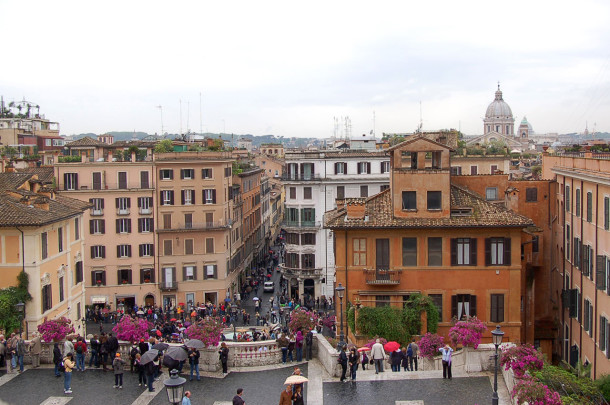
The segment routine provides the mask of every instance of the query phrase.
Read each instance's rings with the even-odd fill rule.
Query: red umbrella
[[[178,320],[175,318],[170,319],[171,322],[174,322]]]
[[[372,350],[371,349],[371,348],[364,346],[366,347],[362,347],[358,349],[358,352],[363,352]]]
[[[393,341],[386,343],[384,346],[384,350],[388,352],[392,352],[397,350],[400,348],[400,344],[394,341]]]
[[[157,336],[160,336],[158,337],[162,336],[162,335],[161,331],[157,330],[156,332]]]

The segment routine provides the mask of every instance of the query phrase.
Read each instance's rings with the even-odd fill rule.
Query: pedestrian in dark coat
[[[55,366],[54,372],[56,377],[60,377],[61,375],[59,370],[62,359],[62,355],[61,350],[58,343],[54,343],[53,354],[53,362]]]
[[[346,382],[346,374],[348,362],[348,358],[345,349],[346,351],[346,347],[344,344],[341,348],[338,361],[342,368],[342,371],[340,379],[341,382]]]
[[[222,342],[220,351],[219,352],[219,357],[222,365],[223,373],[224,374],[226,375],[228,373],[227,368],[228,358],[229,354],[229,350],[225,342]]]
[[[401,353],[401,358],[402,356],[401,363],[402,366],[405,372],[410,370],[409,365],[409,358],[407,353],[408,353],[407,349],[404,347],[403,346]]]

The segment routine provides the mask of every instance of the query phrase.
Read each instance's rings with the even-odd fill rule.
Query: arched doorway
[[[303,292],[304,290],[303,299],[303,304],[308,307],[313,307],[313,303],[315,303],[315,283],[313,279],[305,279],[304,281],[304,285]]]
[[[153,294],[149,294],[145,296],[144,302],[145,306],[150,307],[154,306],[155,304],[155,299]]]

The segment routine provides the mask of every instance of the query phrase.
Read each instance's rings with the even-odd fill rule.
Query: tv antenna
[[[163,108],[162,105],[155,106],[160,110],[161,122],[161,135],[163,138],[164,134],[163,117],[162,110],[163,112]]]

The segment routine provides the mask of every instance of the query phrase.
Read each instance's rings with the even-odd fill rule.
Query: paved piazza
[[[443,380],[439,371],[426,371],[393,373],[388,370],[376,376],[373,370],[358,371],[357,382],[342,383],[328,375],[317,360],[301,364],[302,372],[311,380],[306,385],[306,403],[318,405],[348,404],[377,405],[389,405],[416,404],[420,405],[451,404],[470,405],[491,403],[492,377],[489,373],[464,374],[456,371],[453,380]],[[94,369],[73,373],[72,395],[63,395],[63,378],[54,377],[52,368],[27,369],[23,374],[0,374],[0,404],[89,405],[101,404],[106,405],[114,404],[137,405],[153,404],[158,405],[167,404],[167,396],[161,381],[155,383],[156,392],[149,393],[137,384],[137,375],[126,371],[122,390],[113,388],[114,378],[113,373]],[[278,403],[284,380],[292,373],[293,364],[287,367],[275,366],[244,370],[232,370],[224,379],[220,373],[202,373],[202,380],[190,382],[187,375],[186,389],[192,391],[192,404],[217,405],[230,404],[237,388],[244,388],[244,398],[247,405],[269,405]],[[500,404],[508,404],[506,388],[502,382],[500,389]]]

